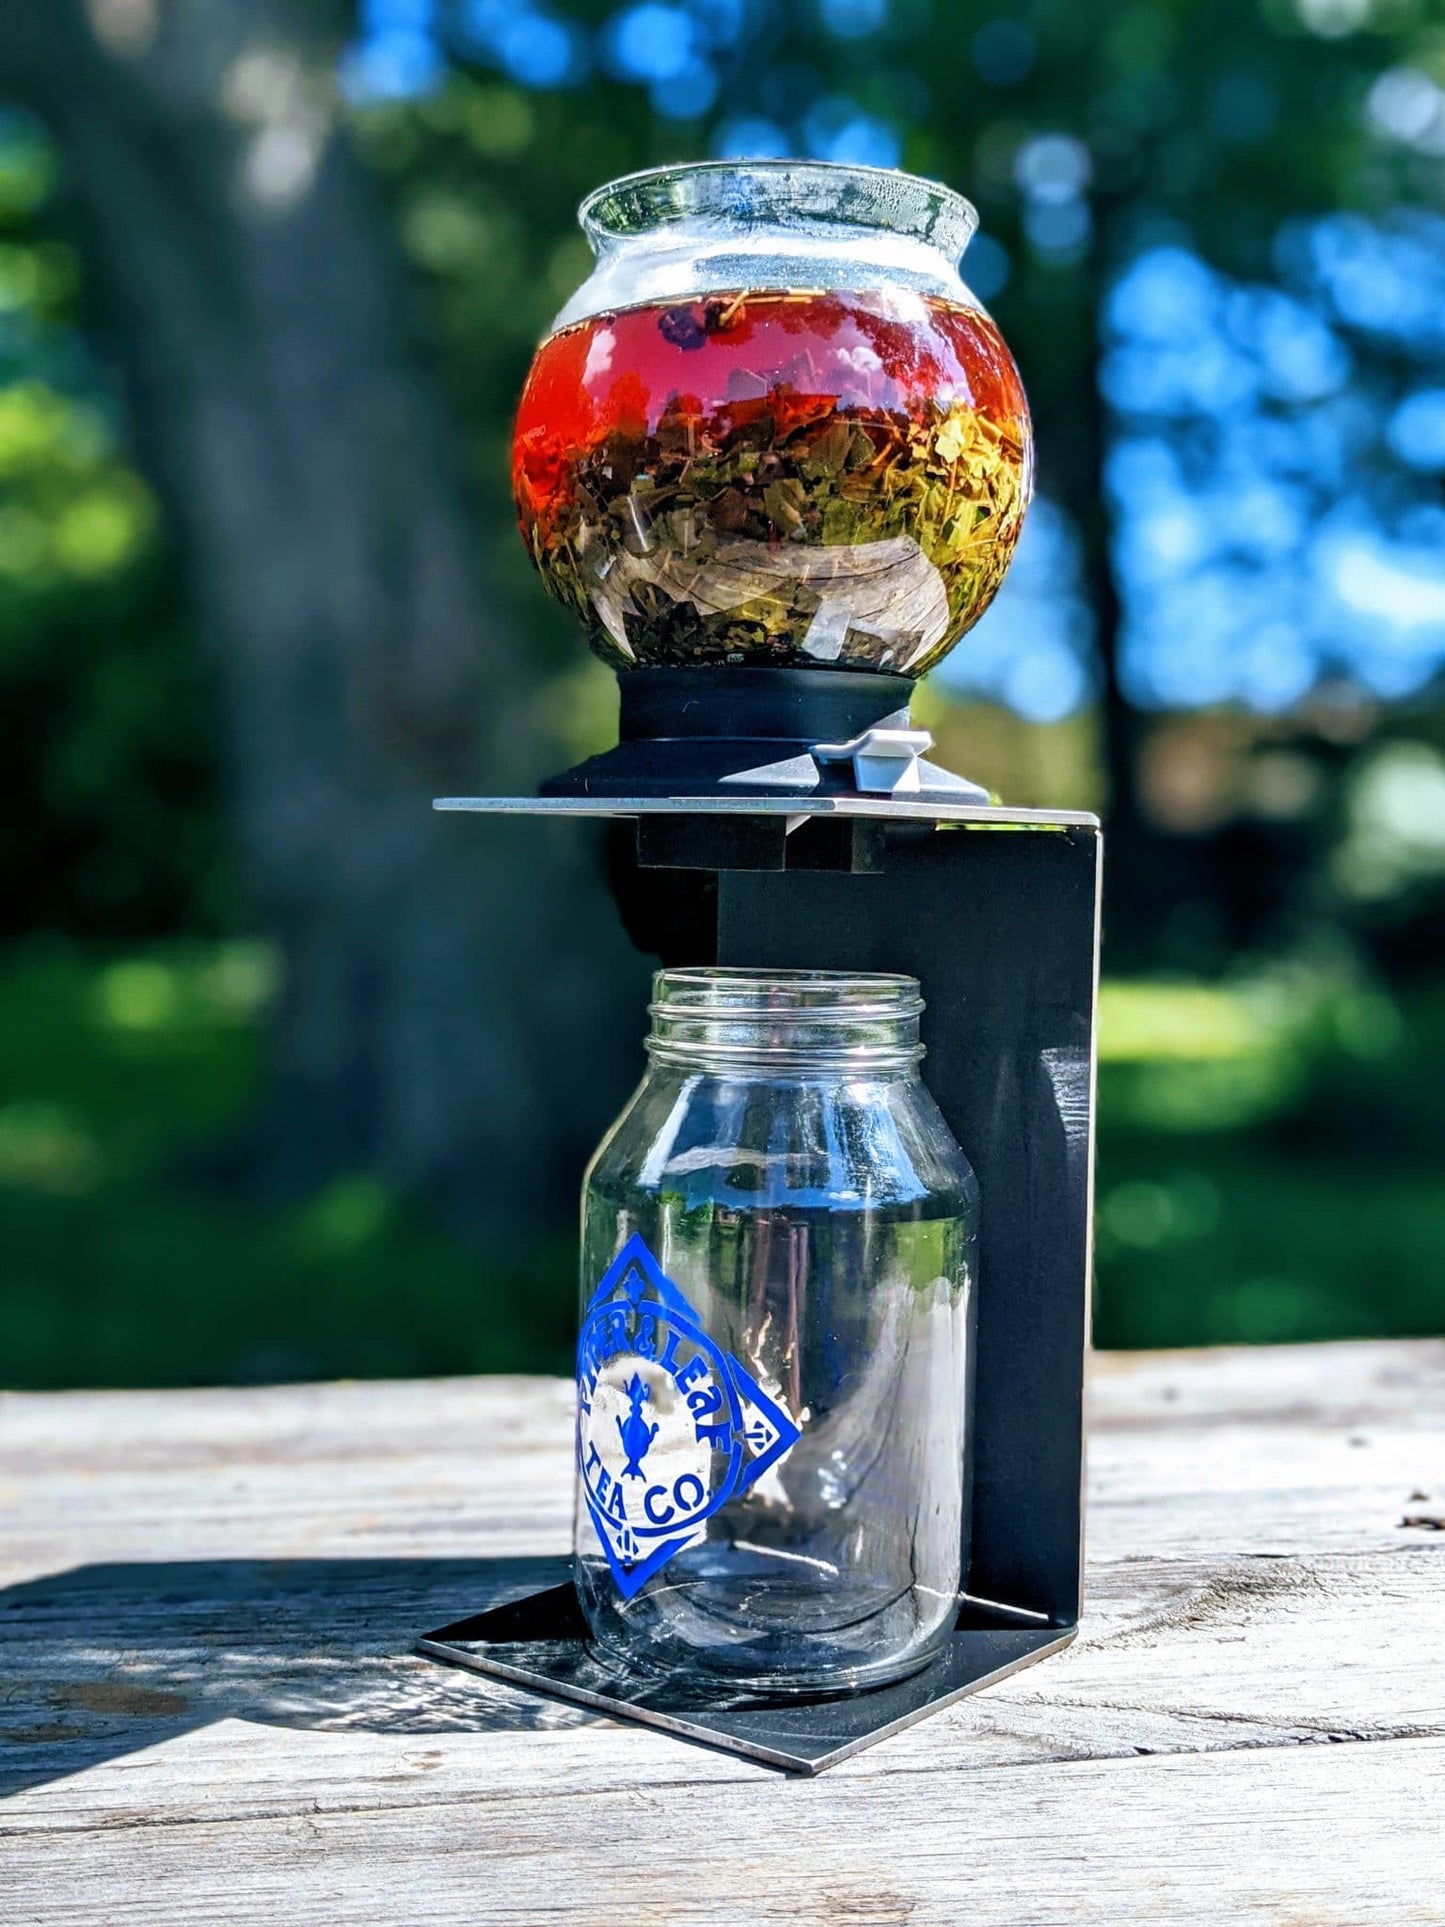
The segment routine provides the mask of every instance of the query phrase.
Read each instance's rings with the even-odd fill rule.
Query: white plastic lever
[[[918,792],[922,788],[919,760],[934,742],[928,731],[877,725],[844,743],[814,745],[811,754],[819,764],[852,762],[855,786],[859,793],[902,795]]]

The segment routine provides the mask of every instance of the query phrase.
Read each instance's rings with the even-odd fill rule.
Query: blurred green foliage
[[[37,124],[13,110],[0,113],[0,708],[5,720],[5,755],[0,761],[0,937],[38,928],[117,937],[183,928],[216,930],[225,923],[232,895],[228,840],[220,806],[212,693],[155,498],[138,471],[122,405],[78,330],[83,275],[76,251],[52,232],[46,212],[59,175],[55,151]]]
[[[569,1238],[543,1245],[515,1275],[488,1268],[363,1171],[340,1178],[300,1207],[245,1207],[216,1185],[230,1131],[245,1115],[263,1074],[262,1021],[277,980],[264,946],[189,944],[88,959],[68,948],[26,947],[0,970],[0,1236],[5,1261],[3,1382],[15,1386],[244,1382],[275,1378],[569,1368],[575,1260]],[[1445,1108],[1439,1082],[1417,1076],[1418,1051],[1445,1058],[1445,996],[1421,994],[1402,1007],[1329,962],[1222,986],[1146,980],[1106,984],[1103,1004],[1096,1336],[1100,1344],[1132,1346],[1434,1332],[1445,1322],[1445,1204],[1436,1169]]]
[[[0,1242],[4,1254],[2,1382],[10,1386],[151,1385],[488,1370],[567,1369],[572,1337],[571,1241],[542,1247],[524,1276],[496,1275],[361,1171],[338,1179],[300,1206],[267,1210],[238,1199],[224,1182],[229,1131],[244,1120],[264,1072],[260,1023],[276,984],[273,958],[260,946],[187,944],[88,962],[71,949],[32,945],[13,953],[0,972]]]
[[[0,1382],[14,1385],[149,1384],[485,1369],[567,1369],[574,1311],[571,1243],[543,1246],[523,1274],[499,1275],[363,1170],[346,1174],[301,1205],[257,1206],[227,1181],[232,1144],[266,1084],[264,1021],[277,974],[265,947],[216,941],[242,923],[221,778],[217,706],[180,566],[125,401],[90,344],[104,333],[65,220],[63,170],[38,123],[0,111],[0,707],[8,726],[0,783],[0,936],[13,941],[0,978]],[[1445,1026],[1438,930],[1445,848],[1437,719],[1417,719],[1421,743],[1342,743],[1305,834],[1277,809],[1247,846],[1189,832],[1169,845],[1190,897],[1168,948],[1152,904],[1130,954],[1218,959],[1237,939],[1219,905],[1242,878],[1283,918],[1285,959],[1237,956],[1213,982],[1141,977],[1105,986],[1095,1331],[1101,1344],[1145,1345],[1435,1331],[1445,1322],[1445,1198],[1439,1177]],[[1428,203],[1438,161],[1369,136],[1363,106],[1374,77],[1394,62],[1443,74],[1438,7],[1296,0],[1218,10],[1187,0],[1104,9],[1040,0],[1028,12],[1038,64],[1012,81],[986,77],[975,43],[990,24],[899,0],[876,40],[827,35],[814,8],[770,7],[726,79],[717,114],[765,111],[790,128],[834,94],[901,132],[903,163],[968,187],[1012,273],[992,301],[1039,403],[1044,484],[1070,503],[1094,561],[1093,600],[1109,595],[1098,471],[1097,308],[1110,265],[1150,240],[1187,237],[1233,273],[1266,277],[1280,222],[1294,212]],[[413,279],[412,330],[452,400],[481,498],[477,527],[485,568],[540,667],[535,720],[571,762],[608,740],[612,681],[535,587],[505,504],[506,428],[532,346],[588,264],[571,210],[598,180],[707,149],[705,121],[650,111],[614,74],[552,92],[454,63],[434,92],[348,111],[346,123],[389,201]],[[1096,714],[1043,730],[962,717],[935,692],[929,719],[948,755],[1020,801],[1099,802],[1105,787]],[[1057,131],[1088,147],[1096,246],[1047,240],[1048,193],[1021,191],[1017,162],[1031,138]],[[1235,756],[1240,792],[1266,757],[1287,780],[1304,751],[1268,743]],[[1287,839],[1288,893],[1264,867],[1266,841]],[[1400,990],[1386,991],[1359,960],[1374,953]],[[598,27],[612,9],[598,1],[569,11]]]
[[[1096,1321],[1097,1342],[1128,1347],[1431,1332],[1445,1322],[1445,1190],[1439,1182],[1438,1148],[1445,1128],[1445,1094],[1421,1066],[1445,1061],[1445,994],[1437,987],[1415,989],[1399,1002],[1359,978],[1340,954],[1263,969],[1234,983],[1106,982],[1102,995]]]

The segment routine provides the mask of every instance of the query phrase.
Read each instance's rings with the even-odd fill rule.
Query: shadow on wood
[[[4,1652],[3,1705],[26,1708],[23,1725],[0,1711],[0,1797],[73,1773],[225,1718],[314,1730],[426,1733],[537,1729],[578,1724],[594,1716],[474,1675],[455,1674],[411,1653],[418,1630],[478,1605],[494,1605],[564,1580],[571,1567],[566,1559],[222,1560],[84,1566],[0,1593]]]

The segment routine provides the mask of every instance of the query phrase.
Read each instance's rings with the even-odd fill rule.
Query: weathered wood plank
[[[394,1385],[354,1384],[158,1394],[0,1395],[0,1585],[79,1562],[146,1557],[346,1556],[417,1551],[435,1557],[548,1555],[565,1545],[570,1525],[570,1390],[562,1381],[501,1379]],[[1445,1344],[1312,1346],[1094,1360],[1090,1457],[1090,1553],[1100,1561],[1142,1552],[1294,1549],[1391,1549],[1412,1492],[1445,1489]]]
[[[264,1567],[201,1562],[93,1570],[42,1584],[6,1602],[4,1787],[38,1790],[0,1809],[0,1840],[12,1831],[81,1825],[116,1795],[101,1766],[200,1725],[240,1717],[280,1733],[301,1730],[355,1736],[349,1751],[326,1750],[253,1777],[233,1778],[209,1796],[249,1813],[289,1811],[303,1782],[313,1800],[347,1801],[364,1782],[382,1807],[436,1794],[395,1775],[380,1741],[489,1734],[495,1759],[543,1757],[530,1737],[520,1755],[515,1735],[551,1734],[545,1777],[561,1770],[575,1786],[651,1784],[659,1771],[696,1778],[748,1778],[755,1770],[634,1733],[602,1739],[590,1717],[409,1656],[420,1605],[498,1583],[479,1563],[343,1562]],[[951,1773],[973,1773],[1005,1764],[1445,1732],[1439,1621],[1445,1562],[1424,1556],[1224,1566],[1124,1562],[1101,1581],[1099,1610],[1069,1654],[937,1716],[845,1770],[909,1774],[946,1753]],[[193,1767],[161,1746],[147,1758],[146,1815],[157,1822],[184,1818],[194,1803]],[[513,1590],[557,1576],[537,1564],[504,1575]],[[468,1785],[476,1748],[444,1754]]]
[[[410,1656],[416,1631],[553,1577],[570,1527],[569,1388],[529,1379],[0,1399],[0,1792],[0,1881],[8,1921],[136,1917],[258,1919],[284,1908],[297,1919],[714,1919],[744,1906],[760,1920],[1192,1920],[1243,1921],[1445,1921],[1445,1878],[1425,1865],[1445,1771],[1445,1537],[1400,1524],[1445,1498],[1445,1346],[1357,1345],[1094,1361],[1088,1619],[1074,1649],[845,1763],[811,1790],[656,1734],[620,1728]]]
[[[1395,1927],[1443,1921],[1438,1827],[1445,1804],[1445,1741],[1395,1741],[1378,1745],[1074,1763],[957,1777],[945,1771],[779,1783],[754,1774],[722,1786],[674,1775],[646,1791],[545,1784],[512,1768],[462,1802],[444,1796],[388,1817],[365,1805],[238,1822],[210,1818],[199,1785],[196,1817],[186,1824],[135,1828],[127,1815],[10,1860],[6,1920],[46,1927],[88,1919],[267,1926],[356,1920],[419,1923],[711,1923],[741,1920],[795,1927],[838,1927],[838,1922],[948,1927],[1006,1921],[1013,1927],[1059,1927],[1060,1922],[1275,1923],[1277,1927]]]

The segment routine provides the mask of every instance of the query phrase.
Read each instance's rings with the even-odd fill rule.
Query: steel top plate
[[[1091,812],[957,803],[943,799],[804,794],[799,795],[720,797],[473,797],[460,796],[435,798],[433,809],[446,812],[594,817],[632,817],[652,815],[780,816],[793,819],[814,816],[837,816],[968,825],[1099,829],[1101,820]]]

